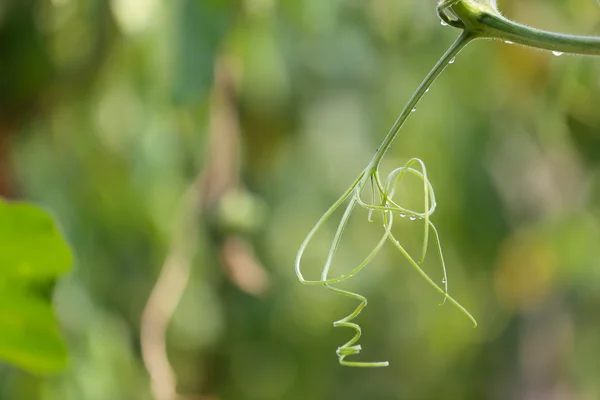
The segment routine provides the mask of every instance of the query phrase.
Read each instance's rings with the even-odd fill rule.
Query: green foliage
[[[55,372],[65,367],[67,360],[66,350],[60,335],[51,304],[51,296],[44,292],[45,287],[52,284],[52,280],[65,273],[71,268],[72,258],[70,250],[61,236],[50,215],[31,204],[6,202],[0,198],[0,358],[29,371],[37,373]]]
[[[423,160],[439,204],[431,218],[439,230],[450,280],[449,291],[480,321],[477,330],[438,295],[389,240],[361,275],[334,286],[362,294],[370,304],[353,322],[361,325],[363,353],[345,360],[390,360],[390,367],[369,371],[340,367],[334,350],[354,335],[354,330],[333,328],[331,323],[350,313],[361,303],[319,287],[300,286],[291,267],[299,245],[320,215],[353,183],[372,157],[401,108],[431,66],[459,32],[440,23],[434,11],[436,1],[212,0],[3,0],[0,11],[0,189],[6,177],[19,188],[18,195],[48,206],[68,233],[79,266],[57,291],[55,305],[69,347],[69,368],[58,376],[37,377],[0,364],[0,400],[67,400],[150,399],[148,376],[139,349],[140,314],[167,252],[179,199],[207,159],[214,56],[224,57],[234,65],[236,84],[232,91],[242,137],[239,149],[240,184],[265,202],[266,211],[259,230],[254,225],[259,213],[239,224],[247,207],[231,197],[207,211],[201,222],[192,280],[168,331],[166,345],[182,396],[207,398],[256,400],[391,399],[478,400],[492,398],[600,398],[600,340],[600,245],[600,167],[593,143],[600,143],[600,65],[595,57],[560,57],[495,40],[470,44],[423,98],[381,163],[382,185],[390,171],[414,157]],[[600,10],[592,0],[498,1],[506,17],[543,28],[589,35],[600,33]],[[223,237],[239,226],[268,275],[271,290],[259,299],[238,289],[223,266]],[[367,223],[367,210],[357,204],[337,250],[331,277],[362,262],[384,234],[379,211]],[[317,277],[344,208],[344,203],[309,244],[302,266],[307,278]],[[395,214],[393,233],[418,264],[423,242],[423,222]],[[392,200],[399,205],[423,212],[421,179],[409,175]],[[428,258],[419,266],[444,288],[432,230]],[[238,212],[222,226],[218,216],[231,208]],[[361,201],[373,205],[368,181]],[[252,279],[251,269],[240,268],[237,272]]]

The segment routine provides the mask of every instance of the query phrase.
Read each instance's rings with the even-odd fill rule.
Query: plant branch
[[[407,119],[427,91],[448,65],[452,63],[454,59],[457,55],[468,43],[474,39],[474,36],[468,32],[464,31],[450,47],[435,65],[414,93],[395,122],[381,145],[378,149],[367,170],[368,173],[377,169],[382,159],[401,129]]]
[[[448,14],[457,17],[460,22],[460,28],[477,38],[482,38],[502,40],[540,49],[552,51],[556,53],[565,53],[583,55],[600,55],[600,37],[570,35],[537,29],[511,20],[506,18],[495,8],[495,4],[481,0],[450,0],[438,5],[438,13],[444,21],[452,20]]]
[[[502,40],[509,41],[531,47],[564,53],[584,55],[600,55],[600,37],[580,36],[569,35],[542,30],[531,27],[512,21],[501,16],[488,14],[482,14],[480,17],[480,22],[488,28],[487,35],[492,38],[497,38]]]

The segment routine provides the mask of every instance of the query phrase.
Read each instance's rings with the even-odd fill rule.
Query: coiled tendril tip
[[[309,233],[299,250],[296,262],[296,273],[302,283],[322,285],[334,292],[358,300],[360,303],[352,313],[333,323],[334,327],[342,327],[354,329],[356,334],[347,342],[338,348],[336,352],[341,365],[359,367],[388,367],[388,362],[379,362],[345,361],[346,357],[358,354],[363,349],[357,343],[363,333],[360,326],[352,321],[357,317],[367,304],[367,299],[362,295],[335,287],[333,284],[345,281],[359,272],[375,257],[387,241],[391,242],[425,280],[444,296],[444,301],[449,300],[471,319],[476,324],[475,320],[468,311],[448,294],[448,280],[438,233],[430,218],[436,208],[435,194],[432,186],[427,177],[426,167],[421,160],[415,158],[410,160],[403,166],[392,171],[383,183],[379,176],[378,168],[368,167],[344,194],[321,218]],[[355,268],[349,272],[335,278],[329,278],[329,271],[342,238],[343,233],[354,210],[357,205],[368,210],[370,222],[374,213],[380,213],[383,223],[382,237],[368,256]],[[300,267],[303,253],[313,236],[338,207],[346,202],[348,203],[335,233],[319,280],[310,281],[303,278]],[[424,223],[423,246],[418,264],[391,232],[394,221],[395,214],[402,218],[414,221],[418,219]],[[424,205],[423,211],[413,210],[400,206],[394,199],[398,186],[408,173],[422,180]],[[429,277],[419,265],[424,261],[427,250],[430,229],[433,230],[443,271],[443,289]],[[368,181],[371,185],[372,202],[366,203],[361,196]],[[416,163],[420,170],[413,167]]]

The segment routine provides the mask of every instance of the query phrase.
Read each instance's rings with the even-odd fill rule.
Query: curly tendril
[[[362,295],[337,288],[334,284],[347,280],[362,270],[379,252],[386,242],[391,242],[408,261],[413,268],[436,290],[461,311],[477,326],[476,321],[468,311],[448,294],[448,280],[438,233],[430,218],[436,207],[434,191],[428,178],[424,163],[418,159],[411,159],[403,166],[392,171],[383,182],[380,178],[379,167],[381,161],[406,120],[428,89],[447,66],[453,62],[454,58],[472,39],[471,35],[463,33],[445,53],[425,78],[406,105],[375,154],[371,162],[350,187],[323,215],[311,230],[301,245],[295,261],[295,272],[301,282],[308,285],[321,285],[334,292],[360,301],[356,309],[346,317],[335,322],[333,327],[342,327],[354,329],[356,333],[350,340],[337,349],[340,365],[359,367],[388,367],[388,362],[345,361],[348,356],[357,355],[361,350],[361,346],[357,344],[362,332],[360,326],[353,321],[367,304],[367,299]],[[333,278],[329,277],[329,271],[346,227],[354,209],[357,205],[368,210],[368,218],[371,222],[373,213],[380,213],[383,221],[383,230],[382,237],[371,252],[358,266],[346,273]],[[326,260],[323,266],[320,280],[306,280],[301,271],[301,261],[307,246],[321,227],[341,205],[348,202],[333,238]],[[418,262],[410,255],[391,232],[395,217],[406,218],[413,220],[423,219],[424,231],[422,253]],[[423,181],[423,197],[424,207],[422,211],[413,210],[400,206],[394,199],[397,187],[407,174],[414,175]],[[430,228],[434,234],[443,271],[443,289],[429,277],[419,265],[424,260],[428,245]],[[371,185],[373,198],[370,203],[364,202],[361,196],[366,184]],[[413,168],[413,164],[418,164],[421,170]]]
[[[377,254],[386,242],[390,241],[408,261],[411,266],[435,289],[469,318],[477,326],[475,319],[468,311],[448,294],[448,280],[438,232],[430,219],[436,206],[433,188],[428,179],[424,163],[418,159],[411,159],[403,166],[392,171],[383,183],[378,175],[381,161],[408,117],[434,82],[465,46],[477,39],[493,39],[551,51],[558,54],[600,55],[600,37],[578,36],[536,29],[507,19],[498,11],[496,0],[438,0],[437,11],[443,25],[449,25],[462,31],[460,35],[434,66],[413,94],[376,152],[371,162],[351,186],[325,213],[309,233],[299,249],[294,267],[298,278],[304,284],[324,286],[334,292],[357,300],[361,303],[351,314],[334,323],[334,327],[344,327],[356,330],[355,336],[336,351],[341,365],[364,367],[378,367],[387,366],[388,362],[349,362],[344,359],[361,351],[361,346],[356,344],[361,335],[361,328],[353,321],[367,304],[367,299],[359,294],[336,288],[334,284],[347,280],[362,270]],[[383,221],[383,232],[382,237],[370,254],[359,265],[349,272],[334,278],[329,278],[329,270],[351,214],[357,205],[368,210],[368,219],[372,222],[372,213],[380,213]],[[305,249],[315,234],[329,217],[345,202],[348,202],[335,234],[319,280],[307,280],[303,277],[300,266]],[[421,219],[424,224],[423,249],[418,262],[409,254],[391,232],[395,216],[412,220]],[[407,173],[417,176],[423,183],[424,208],[421,212],[401,207],[393,200],[396,189]],[[443,289],[428,276],[419,265],[423,262],[427,249],[430,229],[433,231],[443,271]],[[363,201],[361,195],[368,182],[371,186],[373,197],[370,203]],[[421,169],[412,168],[417,163]]]
[[[359,272],[372,261],[386,242],[390,241],[410,263],[420,275],[444,297],[444,302],[448,300],[467,316],[476,325],[476,321],[468,311],[448,294],[448,278],[438,233],[430,218],[436,207],[434,190],[428,179],[425,164],[420,159],[411,159],[405,165],[390,172],[386,179],[382,182],[377,168],[367,168],[352,185],[321,218],[309,233],[300,248],[296,260],[295,269],[299,280],[304,284],[321,285],[334,292],[360,301],[356,309],[346,317],[334,322],[334,327],[342,327],[354,329],[356,333],[350,340],[337,349],[340,364],[347,366],[364,367],[381,367],[388,366],[388,362],[363,362],[345,361],[346,357],[358,354],[362,348],[357,343],[362,333],[360,326],[352,321],[356,318],[367,304],[367,299],[362,295],[335,287],[334,284],[347,280]],[[383,221],[383,230],[382,237],[371,252],[359,265],[349,272],[334,278],[329,277],[329,271],[342,238],[344,230],[357,204],[369,211],[369,221],[374,222],[371,218],[373,213],[380,213]],[[301,271],[301,263],[304,252],[309,243],[320,228],[339,207],[346,202],[348,202],[335,233],[319,280],[306,280]],[[391,231],[394,221],[397,217],[412,220],[422,220],[424,224],[423,246],[420,258],[418,262],[406,251]],[[398,186],[408,173],[422,180],[424,207],[422,212],[400,206],[394,199]],[[443,272],[443,289],[418,265],[424,261],[426,255],[430,229],[433,231]],[[362,200],[362,193],[367,183],[371,184],[373,200],[368,203]],[[421,170],[413,168],[413,164],[418,164]]]

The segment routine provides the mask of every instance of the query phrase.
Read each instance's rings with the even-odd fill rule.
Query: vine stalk
[[[325,286],[332,291],[357,300],[361,303],[353,312],[341,320],[334,322],[334,326],[354,329],[356,333],[348,342],[338,348],[337,353],[341,365],[364,367],[378,367],[387,366],[388,362],[345,362],[346,357],[360,353],[361,346],[356,344],[362,334],[360,326],[352,322],[367,304],[367,299],[362,295],[337,288],[332,285],[344,281],[359,272],[373,259],[388,240],[394,245],[424,279],[471,320],[476,327],[478,323],[465,308],[448,294],[448,281],[438,231],[429,219],[436,206],[434,193],[423,162],[417,159],[411,159],[403,166],[392,171],[383,184],[379,174],[379,168],[383,158],[409,116],[432,85],[463,48],[475,39],[496,39],[560,53],[591,55],[600,55],[600,38],[568,35],[540,30],[514,22],[502,16],[496,8],[496,0],[441,0],[438,4],[438,14],[443,23],[462,30],[461,34],[438,61],[415,91],[402,111],[368,165],[350,187],[325,213],[308,234],[299,249],[295,264],[295,271],[298,278],[304,284]],[[370,254],[355,268],[349,272],[334,278],[329,277],[330,268],[340,243],[345,228],[354,210],[357,205],[367,209],[369,222],[373,222],[372,215],[376,210],[381,213],[384,234]],[[302,274],[300,266],[304,252],[315,234],[342,204],[348,202],[335,233],[319,280],[306,280]],[[422,254],[419,263],[409,254],[391,232],[395,212],[401,217],[409,216],[409,220],[424,219],[424,229]],[[393,199],[397,186],[407,173],[415,175],[423,181],[424,211],[420,212],[401,207]],[[444,290],[419,266],[424,260],[427,249],[429,229],[433,230],[443,271]],[[373,198],[372,205],[363,201],[361,195],[368,182],[372,186]],[[412,167],[415,162],[421,166],[420,171]],[[376,202],[376,191],[381,199]]]
[[[460,51],[475,38],[472,34],[464,31],[448,49],[442,57],[438,61],[413,94],[404,108],[394,123],[382,144],[377,150],[367,170],[369,172],[375,171],[379,166],[385,154],[390,147],[402,127],[409,116],[430,87],[446,68],[450,64],[451,64]]]

